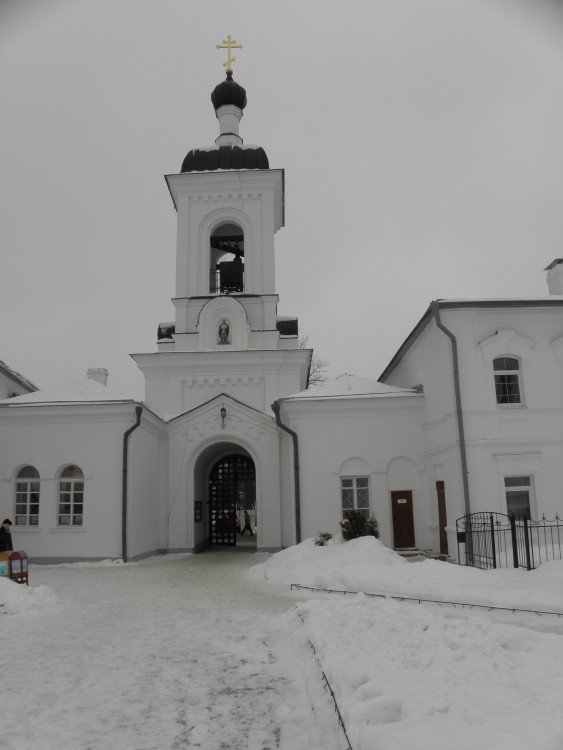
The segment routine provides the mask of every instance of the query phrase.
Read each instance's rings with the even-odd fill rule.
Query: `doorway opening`
[[[212,467],[209,475],[208,526],[208,545],[212,547],[223,546],[252,546],[245,541],[241,545],[242,539],[255,542],[257,522],[256,513],[256,475],[254,462],[247,454],[233,453],[220,458]]]
[[[415,530],[414,525],[412,491],[391,491],[394,549],[410,549],[415,548]]]
[[[448,541],[446,528],[447,524],[446,498],[445,493],[445,485],[444,481],[436,481],[436,486],[438,505],[438,519],[439,531],[440,553],[441,556],[447,557],[449,553],[448,548]]]

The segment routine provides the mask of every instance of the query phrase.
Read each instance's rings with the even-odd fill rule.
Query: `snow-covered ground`
[[[490,750],[562,750],[563,740],[563,616],[413,603],[355,595],[331,594],[297,605],[297,610],[336,696],[353,750],[474,750],[481,747]],[[498,607],[547,611],[563,614],[563,561],[551,562],[534,571],[510,570],[483,571],[431,560],[409,564],[371,537],[328,547],[316,547],[312,540],[284,551],[251,570],[251,578],[341,590],[366,592]]]
[[[320,674],[322,669],[335,693],[353,750],[465,750],[485,747],[489,750],[560,750],[563,746],[563,617],[372,598],[359,594],[329,594],[289,591],[290,582],[324,588],[563,613],[563,562],[551,562],[535,571],[479,571],[436,561],[406,562],[371,538],[317,548],[311,540],[272,556],[253,555],[241,550],[157,558],[125,565],[120,563],[30,566],[30,588],[0,579],[0,668],[3,683],[0,735],[5,750],[67,750],[159,750],[182,748],[269,750],[338,750],[347,746]]]

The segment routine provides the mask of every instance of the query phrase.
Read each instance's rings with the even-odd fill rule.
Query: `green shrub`
[[[354,509],[349,509],[344,511],[344,520],[339,523],[342,530],[342,534],[345,540],[349,540],[365,536],[372,536],[379,539],[378,521],[375,516],[366,517],[361,511]]]
[[[326,544],[333,536],[331,533],[327,532],[319,532],[316,538],[315,539],[315,545],[320,546],[325,546]]]

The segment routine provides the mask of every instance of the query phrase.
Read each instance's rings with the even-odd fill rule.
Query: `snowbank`
[[[49,587],[43,585],[34,588],[23,584],[19,584],[4,578],[0,578],[0,614],[15,614],[32,610],[40,610],[52,606],[59,601]]]
[[[359,594],[354,597],[325,599],[298,604],[298,610],[304,620],[304,629],[334,690],[353,747],[359,750],[395,750],[400,747],[409,750],[473,750],[482,746],[490,750],[553,750],[563,746],[563,720],[561,716],[561,691],[563,683],[563,653],[561,649],[561,634],[535,632],[531,629],[493,622],[484,614],[467,617],[445,617],[442,610],[430,609],[413,603],[369,598]]]
[[[312,596],[312,600],[298,604],[291,624],[315,649],[315,654],[335,693],[354,750],[395,750],[399,747],[408,750],[474,750],[477,746],[493,750],[554,750],[563,746],[563,721],[560,708],[563,685],[562,619],[525,614],[491,613],[486,609],[464,609],[369,597],[360,592],[354,596]],[[316,547],[312,539],[272,556],[269,560],[250,569],[252,579],[314,587],[520,609],[563,613],[563,561],[549,562],[535,571],[511,570],[485,571],[434,560],[408,563],[372,537],[345,542],[340,539],[325,547]]]
[[[405,564],[405,560],[372,536],[345,542],[342,536],[338,535],[325,546],[316,546],[313,539],[307,539],[298,545],[286,549],[273,555],[265,562],[255,566],[248,572],[252,579],[283,583],[297,583],[314,587],[337,588],[342,582],[339,577],[347,570],[350,574],[351,580],[355,580],[351,569],[355,569],[357,576],[360,572],[359,567],[363,567],[366,574],[374,574],[377,568]]]

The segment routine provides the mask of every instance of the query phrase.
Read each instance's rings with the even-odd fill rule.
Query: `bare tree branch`
[[[323,359],[317,356],[313,352],[309,373],[309,386],[323,384],[327,378],[327,369],[329,365],[329,361]],[[308,343],[309,337],[304,335],[303,335],[298,338],[298,349],[304,349],[309,348]]]

